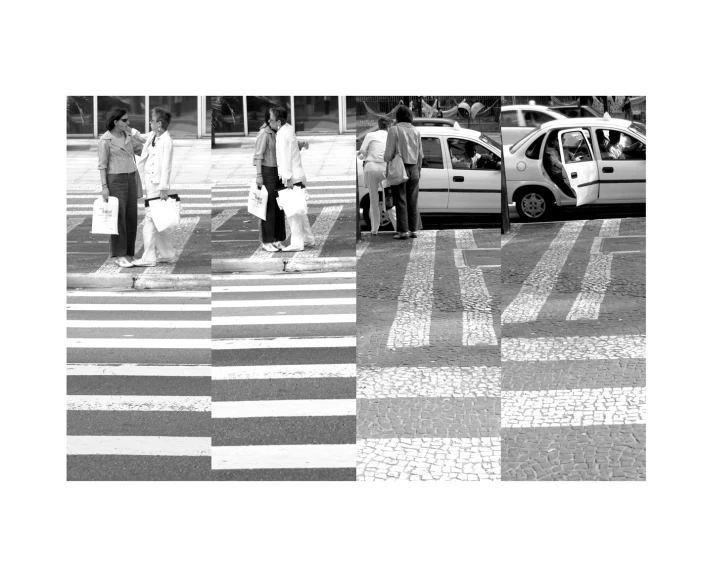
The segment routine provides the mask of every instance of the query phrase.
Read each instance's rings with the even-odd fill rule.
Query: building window
[[[198,133],[198,98],[195,96],[149,96],[149,109],[151,110],[155,107],[161,107],[170,112],[172,116],[168,131],[173,137],[180,138],[196,138]]]
[[[98,96],[98,120],[97,137],[101,136],[106,130],[106,123],[109,116],[113,109],[118,108],[126,109],[129,116],[129,126],[143,133],[150,130],[146,127],[145,110],[145,96]]]
[[[67,96],[67,134],[85,134],[93,136],[94,132],[94,103],[93,96]]]
[[[244,134],[244,104],[242,96],[207,96],[206,101],[206,134],[211,135],[213,118],[215,122],[215,134],[228,134],[233,133],[240,134]]]
[[[356,100],[355,96],[345,96],[346,104],[346,123],[345,130],[348,132],[356,132]]]
[[[318,96],[314,97],[294,96],[295,114],[295,133],[302,133],[311,132],[318,133],[338,133],[339,129],[339,105],[337,96]]]

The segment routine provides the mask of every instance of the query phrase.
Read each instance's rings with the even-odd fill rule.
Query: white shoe
[[[276,252],[281,250],[273,244],[269,243],[263,243],[261,248],[265,251],[270,252]]]
[[[277,249],[281,251],[282,250],[284,246],[283,242],[279,241],[275,241],[272,245],[274,245]]]
[[[316,244],[314,239],[313,239],[309,241],[304,241],[304,245],[307,246],[315,246]]]
[[[134,265],[130,262],[124,257],[119,257],[115,260],[117,264],[117,265],[122,268],[129,268],[133,266]]]
[[[138,259],[140,260],[134,260],[132,263],[133,266],[140,267],[152,267],[156,266],[156,262],[151,262],[145,261],[142,259]]]
[[[304,251],[304,247],[294,247],[290,245],[281,249],[281,251],[286,252],[293,252]]]

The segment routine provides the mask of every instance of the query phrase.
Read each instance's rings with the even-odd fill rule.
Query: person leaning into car
[[[543,164],[544,168],[553,182],[560,188],[565,195],[571,198],[576,198],[575,193],[569,185],[566,178],[565,171],[560,156],[557,132],[553,132],[547,139],[543,160]]]

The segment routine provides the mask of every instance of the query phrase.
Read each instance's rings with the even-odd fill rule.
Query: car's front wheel
[[[537,221],[542,221],[550,215],[554,206],[554,202],[550,194],[538,189],[524,191],[516,200],[516,208],[519,215],[523,220],[528,222]]]

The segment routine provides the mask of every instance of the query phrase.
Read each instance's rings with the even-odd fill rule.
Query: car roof
[[[555,111],[548,106],[536,105],[511,105],[507,106],[503,106],[501,109],[502,112],[507,111],[525,110],[540,111],[551,113],[555,113],[561,115],[560,113]]]
[[[578,118],[567,118],[563,120],[559,119],[544,123],[540,127],[540,129],[552,129],[572,127],[578,127],[584,125],[595,125],[601,127],[609,127],[613,129],[619,128],[622,129],[626,129],[630,126],[632,122],[628,120],[617,118],[613,118],[607,121],[605,118],[595,117],[582,117]]]
[[[468,137],[478,139],[481,134],[481,132],[470,129],[462,128],[458,129],[453,126],[418,126],[417,129],[420,133],[430,133],[439,135],[452,136],[459,135],[457,136]]]
[[[418,117],[413,120],[412,124],[416,125],[416,124],[440,126],[440,125],[449,126],[453,126],[456,121],[448,118],[434,118]]]

